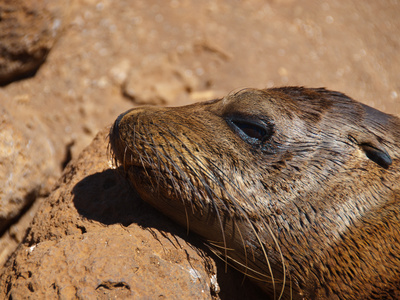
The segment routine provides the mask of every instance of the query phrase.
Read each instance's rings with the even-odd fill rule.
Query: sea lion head
[[[310,89],[298,87],[288,87],[264,90],[244,89],[220,99],[174,108],[146,107],[131,109],[118,117],[110,131],[110,144],[114,159],[123,169],[142,198],[180,224],[204,237],[220,256],[251,277],[261,281],[261,285],[272,297],[306,295],[307,290],[324,285],[313,268],[320,264],[331,248],[368,209],[376,206],[380,197],[390,198],[389,186],[398,172],[392,169],[393,162],[398,167],[399,151],[399,127],[398,119],[355,101],[341,93],[320,89]]]

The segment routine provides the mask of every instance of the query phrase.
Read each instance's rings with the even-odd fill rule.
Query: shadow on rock
[[[109,169],[102,172],[87,176],[75,185],[72,191],[74,204],[79,213],[86,218],[95,220],[107,225],[118,223],[127,226],[133,222],[137,222],[137,218],[141,215],[142,211],[150,208],[142,201],[133,188],[130,188],[129,183],[121,176],[117,170]]]
[[[195,234],[188,235],[186,230],[176,224],[147,203],[143,201],[127,179],[123,177],[122,173],[120,169],[107,169],[107,170],[90,175],[78,182],[74,187],[72,191],[74,204],[79,214],[88,219],[97,221],[105,225],[120,224],[126,227],[134,223],[152,232],[154,228],[166,237],[162,232],[167,232],[176,235],[185,240],[194,246],[208,252],[210,251],[204,244],[202,240]],[[158,235],[153,234],[155,238]]]
[[[128,180],[123,177],[119,169],[107,169],[107,170],[87,176],[75,185],[72,191],[74,197],[73,201],[76,208],[80,214],[86,218],[98,221],[106,225],[117,224],[119,223],[125,226],[135,223],[145,227],[154,227],[158,229],[168,230],[165,228],[159,228],[166,222],[172,222],[148,204],[143,201],[131,185]]]

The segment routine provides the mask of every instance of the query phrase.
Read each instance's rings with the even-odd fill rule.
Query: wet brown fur
[[[111,149],[116,162],[122,166],[143,199],[180,224],[204,237],[220,257],[254,279],[273,299],[397,299],[400,295],[400,120],[355,101],[340,93],[321,89],[310,89],[298,87],[287,87],[264,90],[246,89],[216,100],[175,108],[159,108],[147,107],[130,110],[119,117],[110,132]],[[261,143],[252,143],[244,139],[233,128],[230,120],[262,121],[268,134]]]

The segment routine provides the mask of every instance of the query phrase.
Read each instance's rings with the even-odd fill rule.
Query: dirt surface
[[[18,2],[7,1],[0,5],[2,33],[7,28],[7,34],[0,35],[0,48],[3,52],[0,62],[3,83],[12,82],[0,88],[0,107],[2,114],[0,129],[2,144],[0,151],[0,178],[3,188],[0,192],[0,265],[4,263],[24,238],[40,201],[57,206],[54,195],[44,200],[54,188],[54,184],[71,158],[77,158],[82,149],[91,142],[97,132],[109,124],[122,112],[137,104],[178,105],[219,97],[233,90],[245,87],[259,88],[286,85],[300,85],[338,90],[358,100],[388,113],[400,115],[400,36],[399,1],[294,1],[290,0],[272,1],[251,0],[245,1],[180,1],[72,0],[68,1],[37,1],[37,6],[22,9]],[[58,243],[79,243],[75,234],[83,234],[78,229],[70,234],[67,230],[68,242],[57,235],[35,240],[25,240],[23,247],[44,243],[59,250]],[[16,68],[33,75],[39,62],[44,62],[33,76],[14,82]],[[19,48],[24,53],[33,53],[25,62],[6,55]],[[67,215],[73,210],[61,207],[53,213],[65,215],[65,220],[78,219],[80,214]],[[12,259],[22,262],[20,249]],[[10,9],[12,3],[21,11]],[[40,15],[34,11],[46,11]]]

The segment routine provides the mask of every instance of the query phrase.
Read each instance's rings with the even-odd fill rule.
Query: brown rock
[[[58,1],[38,0],[33,1],[13,0],[6,0],[1,3],[0,12],[0,85],[8,83],[16,79],[30,74],[36,71],[46,58],[55,41],[61,30],[64,21],[64,17],[68,9],[68,3]]]
[[[146,299],[164,298],[169,299],[218,299],[219,287],[216,274],[217,270],[214,262],[207,253],[199,249],[202,245],[192,236],[189,243],[185,232],[145,203],[142,202],[119,172],[111,167],[107,154],[107,129],[99,134],[91,145],[82,153],[78,159],[67,167],[55,190],[43,204],[35,217],[29,233],[26,238],[2,270],[0,276],[0,298],[25,299],[73,298],[96,299],[125,298]],[[232,270],[223,282],[231,282],[232,286],[221,291],[221,295],[225,295],[225,299],[238,299],[247,295],[256,295],[253,290],[246,291],[241,285],[242,276],[236,277]]]
[[[136,104],[168,105],[188,99],[188,94],[198,87],[199,83],[197,78],[190,69],[186,69],[178,64],[172,57],[159,56],[161,57],[149,57],[149,59],[143,61],[139,68],[132,69],[122,86],[122,91],[125,97],[129,98]]]
[[[35,200],[35,201],[23,215],[4,232],[0,239],[0,265],[3,266],[6,261],[9,257],[15,250],[25,237],[27,229],[31,222],[41,203],[42,203],[45,198],[41,197]]]
[[[2,233],[9,224],[26,208],[35,200],[38,195],[45,192],[46,187],[52,184],[51,179],[57,172],[59,168],[55,163],[53,158],[54,154],[53,146],[50,140],[46,137],[44,125],[38,120],[33,118],[25,124],[13,118],[6,109],[0,105],[0,111],[2,118],[0,125],[0,139],[1,143],[0,152],[0,181],[2,186],[0,190],[0,233]],[[4,254],[4,249],[0,249],[0,259]]]

